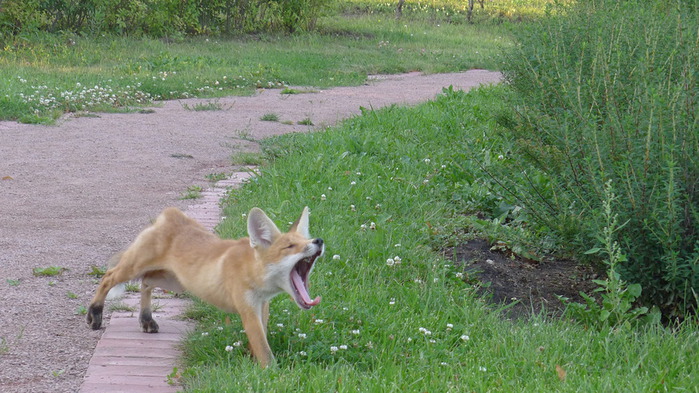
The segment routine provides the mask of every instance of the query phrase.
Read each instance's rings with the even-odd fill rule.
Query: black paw
[[[90,305],[87,312],[86,316],[86,320],[91,329],[95,330],[99,330],[101,328],[102,320],[103,306],[96,306]]]
[[[148,333],[157,333],[159,328],[157,323],[153,320],[152,315],[150,309],[146,309],[144,312],[142,309],[139,319],[143,332]]]

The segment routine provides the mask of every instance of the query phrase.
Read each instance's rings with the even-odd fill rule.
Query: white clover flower
[[[354,212],[356,212],[356,208],[355,205],[350,205],[350,210]]]
[[[430,338],[429,343],[434,344],[436,343],[436,340],[432,339],[431,340]]]
[[[284,324],[282,323],[277,323],[276,327],[277,325],[277,327],[282,328],[284,327]]]
[[[395,298],[391,298],[389,302],[389,305],[394,305],[395,303]]]
[[[352,330],[351,333],[355,335],[359,335],[360,334],[360,330],[358,329],[354,329],[356,330]]]
[[[317,324],[321,324],[325,322],[324,321],[323,319],[315,319],[315,321],[313,321]]]
[[[449,331],[453,329],[454,325],[450,323],[447,323],[447,330]]]
[[[334,353],[338,351],[338,347],[336,346],[331,346],[330,349],[331,352]]]
[[[423,179],[423,184],[428,184],[429,183],[429,179],[425,179],[424,181]]]
[[[399,243],[398,243],[393,246],[397,248],[403,246]]]
[[[394,266],[395,262],[396,261],[392,258],[388,258],[386,262],[387,266]]]
[[[209,335],[209,333],[207,332],[203,332],[202,331],[201,336],[205,336],[204,337]]]
[[[304,351],[300,351],[299,354],[301,356],[307,356],[307,352]]]
[[[326,200],[326,196],[325,194],[321,194],[321,201],[325,201]]]
[[[425,158],[424,161],[424,163],[428,164],[432,161],[428,158]]]
[[[369,227],[371,230],[375,230],[376,228],[376,224],[373,222],[371,222]]]
[[[306,339],[307,337],[308,336],[304,333],[300,333],[299,332],[298,337],[302,339]]]
[[[408,337],[407,340],[408,342],[412,342],[413,339],[410,337]]]
[[[440,365],[442,366],[446,366],[449,364],[446,362],[441,362]]]
[[[238,347],[242,345],[242,342],[241,341],[237,341],[233,343],[234,348],[235,347]]]
[[[400,265],[402,261],[402,260],[399,256],[395,256],[393,259],[396,265]]]
[[[340,255],[336,254],[334,254],[332,259],[335,260],[339,260],[341,259]]]
[[[229,352],[233,351],[234,347],[233,347],[229,345],[225,347],[225,351]]]
[[[463,341],[469,341],[470,339],[470,337],[469,336],[464,334],[465,335],[461,335],[460,338]]]
[[[328,191],[332,191],[333,190],[332,187],[328,187]]]
[[[366,230],[367,226],[365,224],[361,224],[360,228],[363,230]]]
[[[225,329],[221,326],[220,326],[216,328],[218,329],[217,330],[221,331],[221,330]]]
[[[487,371],[486,367],[479,366],[479,371],[484,372],[486,372]]]
[[[347,345],[341,345],[340,344],[339,349],[344,350],[346,350],[348,348]]]
[[[458,272],[454,274],[456,275],[455,276],[458,278],[463,278],[464,274],[462,272]]]
[[[352,185],[356,185],[356,181],[353,181],[349,184]]]

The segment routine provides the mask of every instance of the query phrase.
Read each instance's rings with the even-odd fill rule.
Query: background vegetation
[[[619,229],[618,238],[624,257],[619,269],[623,279],[641,284],[645,300],[672,314],[696,307],[699,283],[699,72],[696,66],[699,55],[699,9],[696,2],[623,1],[586,1],[567,12],[559,12],[522,29],[517,37],[516,50],[512,50],[503,65],[509,83],[518,94],[513,104],[517,114],[513,119],[504,119],[516,141],[515,154],[521,165],[506,171],[521,171],[533,164],[540,172],[523,183],[507,182],[513,195],[537,214],[533,217],[538,223],[555,232],[562,241],[577,244],[578,255],[596,241],[606,221],[600,200],[604,198],[605,185],[610,182],[617,196],[613,209],[623,227]]]

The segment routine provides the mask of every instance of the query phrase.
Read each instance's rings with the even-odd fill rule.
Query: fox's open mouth
[[[294,299],[299,306],[304,309],[308,309],[320,303],[321,298],[317,297],[313,300],[311,300],[308,289],[308,281],[309,275],[317,258],[322,254],[322,250],[309,257],[304,258],[297,262],[290,273],[291,286],[293,290]]]

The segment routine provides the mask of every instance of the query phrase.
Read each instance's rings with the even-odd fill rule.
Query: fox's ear
[[[310,238],[309,227],[309,210],[307,206],[303,209],[301,216],[292,224],[288,232],[295,232],[299,233],[308,239]]]
[[[280,232],[272,220],[259,208],[253,208],[248,215],[248,233],[250,241],[250,245],[254,248],[258,246],[265,248],[269,247],[280,234]]]

